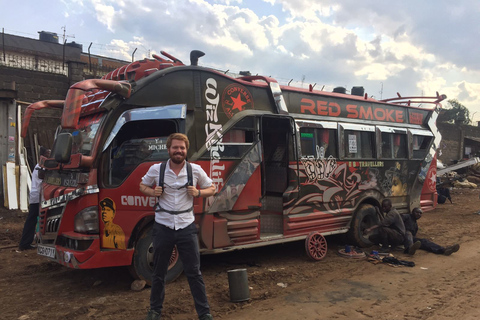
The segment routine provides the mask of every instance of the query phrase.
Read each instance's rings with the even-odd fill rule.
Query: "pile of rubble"
[[[478,185],[480,185],[480,163],[478,163],[465,167],[464,167],[454,171],[448,171],[442,174],[448,167],[444,169],[438,171],[437,186],[451,187],[460,188],[477,188]]]

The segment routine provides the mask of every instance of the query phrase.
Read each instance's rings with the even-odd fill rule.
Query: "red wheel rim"
[[[321,234],[317,232],[313,232],[307,236],[305,245],[307,254],[310,258],[317,261],[322,259],[326,256],[327,250],[327,244],[326,240]]]
[[[179,258],[177,247],[175,246],[172,251],[172,254],[170,258],[168,270],[169,270],[175,265]]]
[[[178,251],[176,246],[174,246],[171,257],[170,257],[168,269],[169,271],[176,264],[179,258],[179,256]],[[147,251],[147,262],[150,267],[151,270],[153,270],[153,258],[154,254],[153,243],[151,243]]]

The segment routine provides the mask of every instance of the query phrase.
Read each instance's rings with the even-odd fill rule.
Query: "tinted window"
[[[147,120],[143,121],[134,121],[126,123],[120,130],[116,136],[107,152],[109,152],[108,163],[104,167],[108,175],[107,184],[115,186],[120,184],[140,163],[150,161],[161,162],[169,159],[166,143],[167,137],[172,133],[176,132],[176,126],[174,121],[166,120]]]
[[[328,158],[330,156],[337,157],[336,138],[336,130],[327,129],[321,128],[300,128],[301,152],[301,156],[313,156],[318,159],[320,155],[324,158]],[[317,154],[317,149],[318,151],[321,154]]]
[[[345,130],[344,133],[345,157],[353,159],[371,159],[375,157],[375,153],[374,151],[375,147],[374,138],[374,133],[365,131]]]
[[[385,159],[398,158],[407,158],[407,138],[406,134],[390,133],[382,132],[381,137],[382,137],[381,144],[381,157]]]
[[[431,143],[432,137],[428,136],[414,135],[413,138],[413,158],[416,159],[424,159],[427,153]]]
[[[252,145],[256,140],[255,128],[254,124],[256,120],[252,117],[248,117],[239,121],[231,128],[223,134],[221,142],[214,144],[219,147],[215,149],[220,155],[220,159],[241,159],[250,149]],[[210,159],[210,151],[207,150],[202,156],[201,159]]]

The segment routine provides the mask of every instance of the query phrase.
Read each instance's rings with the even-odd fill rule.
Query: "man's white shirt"
[[[170,167],[170,161],[168,159],[165,170],[163,194],[156,199],[162,208],[169,211],[182,211],[191,208],[193,204],[193,196],[188,195],[186,185],[188,180],[187,169],[185,164],[177,176]],[[156,210],[155,217],[155,221],[170,228],[175,230],[182,229],[194,222],[194,218],[193,209],[189,212],[178,214],[172,214]],[[205,172],[199,165],[191,163],[193,180],[193,186],[198,186],[202,189],[212,186],[212,181]],[[144,185],[152,187],[158,185],[160,167],[160,163],[151,166],[141,181]]]
[[[40,202],[40,193],[41,185],[43,180],[39,178],[39,171],[43,169],[37,164],[36,165],[32,174],[31,188],[30,190],[29,199],[29,203],[31,204],[35,204]]]

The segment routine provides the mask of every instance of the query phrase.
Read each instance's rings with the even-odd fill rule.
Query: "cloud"
[[[213,0],[217,3],[219,3],[224,4],[228,6],[235,3],[239,4],[242,3],[242,0]]]
[[[478,100],[479,100],[480,84],[473,84],[462,81],[457,86],[459,93],[457,94],[458,98],[458,100],[465,102],[472,102]]]
[[[106,50],[109,56],[116,56],[120,59],[124,60],[131,61],[133,53],[135,52],[135,60],[139,60],[142,59],[147,58],[147,54],[148,50],[143,50],[143,52],[136,52],[135,50],[143,47],[143,43],[145,42],[143,37],[135,37],[132,41],[127,42],[119,39],[115,39],[110,42]],[[150,53],[155,53],[154,51]]]
[[[116,11],[113,5],[108,5],[104,4],[101,0],[92,0],[92,3],[94,7],[96,14],[97,20],[103,24],[107,26],[108,30],[112,32],[115,32],[114,26],[115,18],[117,15],[122,14],[122,10]],[[117,3],[121,6],[123,5],[123,1],[121,1]]]
[[[336,10],[338,10],[339,6],[336,2],[332,1],[323,1],[319,3],[321,1],[301,0],[278,0],[274,3],[281,5],[284,11],[288,13],[291,19],[295,19],[300,18],[307,20],[315,20],[321,17],[329,17],[333,15]]]
[[[262,74],[273,77],[284,83],[316,83],[330,89],[339,85],[348,87],[362,85],[375,96],[394,96],[398,90],[404,95],[434,94],[438,91],[459,99],[463,98],[480,107],[480,99],[475,92],[480,81],[480,47],[476,45],[480,36],[480,25],[474,19],[480,11],[480,4],[472,0],[466,0],[460,4],[444,0],[419,2],[408,0],[401,2],[382,2],[367,0],[361,2],[350,0],[341,1],[325,0],[320,3],[309,0],[263,0],[259,8],[247,6],[246,1],[212,0],[135,0],[111,1],[90,0],[83,3],[85,7],[89,7],[98,23],[106,26],[115,40],[109,39],[110,46],[118,46],[117,50],[111,50],[112,55],[129,60],[134,49],[138,48],[136,55],[144,57],[149,52],[164,50],[180,58],[187,64],[189,50],[196,49],[204,51],[207,55],[201,58],[200,65],[231,71],[249,70],[254,74]]]

